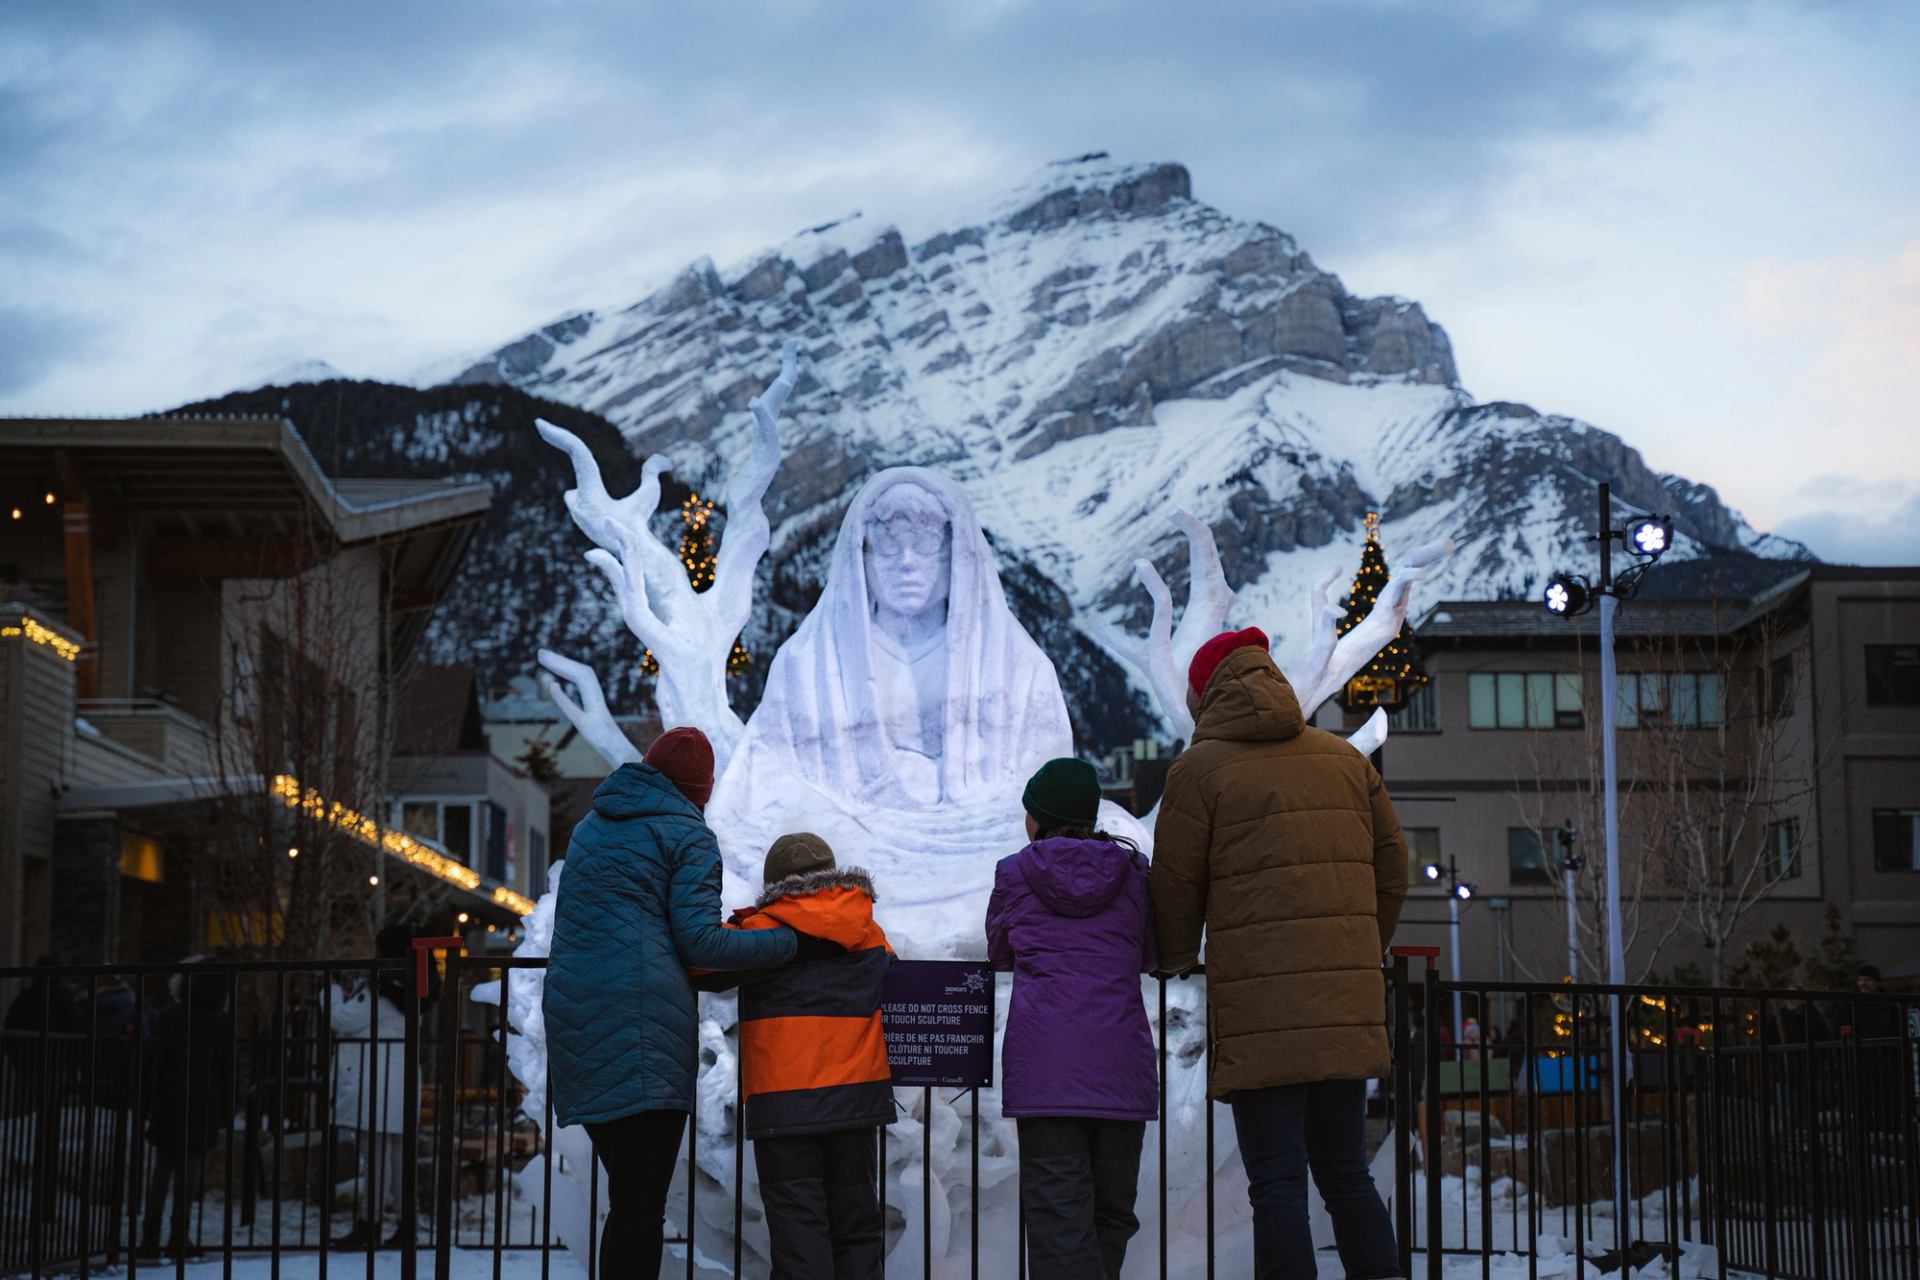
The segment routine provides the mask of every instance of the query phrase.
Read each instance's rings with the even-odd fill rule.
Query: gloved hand
[[[795,958],[799,961],[806,961],[832,958],[845,954],[845,948],[829,940],[796,931],[797,945]]]

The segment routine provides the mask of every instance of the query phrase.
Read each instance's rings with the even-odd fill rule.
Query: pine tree
[[[681,504],[680,513],[682,528],[677,551],[695,592],[703,593],[714,585],[717,560],[712,528],[715,504],[693,491]],[[737,638],[728,657],[727,669],[728,675],[739,675],[751,665],[751,655],[741,641]],[[648,649],[643,656],[642,669],[650,675],[658,672],[658,663]]]
[[[1429,682],[1410,623],[1403,622],[1399,634],[1347,683],[1340,696],[1341,704],[1350,711],[1383,706],[1390,711],[1399,708],[1419,689]],[[1368,617],[1390,577],[1387,560],[1379,542],[1379,515],[1369,511],[1365,524],[1367,536],[1359,567],[1345,602],[1347,612],[1338,625],[1338,634],[1343,636]]]

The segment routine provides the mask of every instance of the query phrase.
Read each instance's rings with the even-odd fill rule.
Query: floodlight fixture
[[[1656,559],[1672,548],[1673,535],[1671,521],[1663,517],[1649,516],[1634,521],[1627,526],[1625,540],[1628,549],[1634,554],[1650,560]]]
[[[1470,900],[1474,896],[1475,886],[1467,881],[1456,884],[1454,891],[1456,896],[1462,901]]]
[[[1424,875],[1430,881],[1437,881],[1442,877],[1443,869],[1436,863],[1428,863],[1423,867]]]
[[[1577,575],[1561,574],[1550,580],[1543,593],[1543,601],[1549,612],[1559,616],[1572,616],[1584,612],[1590,603],[1591,595],[1584,578]]]

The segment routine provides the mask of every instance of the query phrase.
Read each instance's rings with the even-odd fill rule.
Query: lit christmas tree
[[[1429,680],[1410,623],[1404,623],[1395,639],[1347,682],[1338,700],[1347,710],[1362,710],[1380,707],[1395,711]],[[1379,542],[1379,515],[1369,511],[1365,521],[1367,538],[1358,570],[1345,603],[1347,612],[1338,625],[1338,633],[1343,636],[1369,615],[1389,577],[1388,563]]]
[[[681,504],[680,513],[683,527],[678,545],[678,553],[694,591],[704,593],[714,584],[717,558],[712,531],[712,519],[716,504],[693,491]],[[752,659],[748,651],[737,638],[727,662],[728,675],[737,675],[747,669]],[[643,655],[642,668],[649,674],[657,673],[658,665],[649,648]]]

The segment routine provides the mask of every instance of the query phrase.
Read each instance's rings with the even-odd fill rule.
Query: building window
[[[165,879],[165,861],[163,847],[155,839],[130,831],[122,831],[119,868],[122,875],[149,883],[163,883]]]
[[[1440,865],[1440,834],[1438,828],[1402,828],[1408,847],[1408,875],[1410,884],[1425,883],[1424,868],[1429,865]]]
[[[1578,673],[1528,672],[1471,673],[1469,674],[1469,727],[1477,729],[1577,729],[1584,726],[1582,706],[1582,676]]]
[[[406,800],[399,805],[398,826],[414,838],[435,843],[452,856],[469,866],[474,866],[477,851],[473,803],[465,801]]]
[[[464,804],[442,806],[442,842],[447,852],[470,867],[475,863],[475,836],[472,806]]]
[[[529,833],[529,868],[528,887],[536,895],[545,892],[548,866],[547,832],[537,828],[530,828]]]
[[[1920,809],[1875,809],[1872,814],[1875,867],[1878,871],[1920,871]]]
[[[439,806],[436,802],[419,802],[409,801],[402,804],[399,825],[409,836],[438,843],[440,839]]]
[[[1547,855],[1546,842],[1539,830],[1532,828],[1508,828],[1509,859],[1509,883],[1514,886],[1545,885],[1552,883],[1552,867]]]
[[[487,857],[486,874],[504,883],[509,880],[508,836],[509,832],[508,814],[502,806],[490,802],[487,807],[488,825],[486,841]]]
[[[1796,695],[1796,673],[1793,655],[1787,654],[1776,659],[1770,664],[1768,676],[1768,709],[1771,716],[1778,719],[1789,716],[1792,712]]]
[[[1718,672],[1684,672],[1676,673],[1621,673],[1616,684],[1616,719],[1620,728],[1671,726],[1689,728],[1713,728],[1725,724],[1725,675]]]
[[[1866,651],[1867,703],[1874,706],[1920,706],[1920,645],[1867,645]]]
[[[1767,829],[1768,869],[1770,878],[1788,879],[1801,877],[1802,872],[1801,850],[1797,823],[1791,820],[1771,824]]]
[[[1397,733],[1437,732],[1440,728],[1434,684],[1430,681],[1416,690],[1401,709],[1390,716],[1390,732]]]

